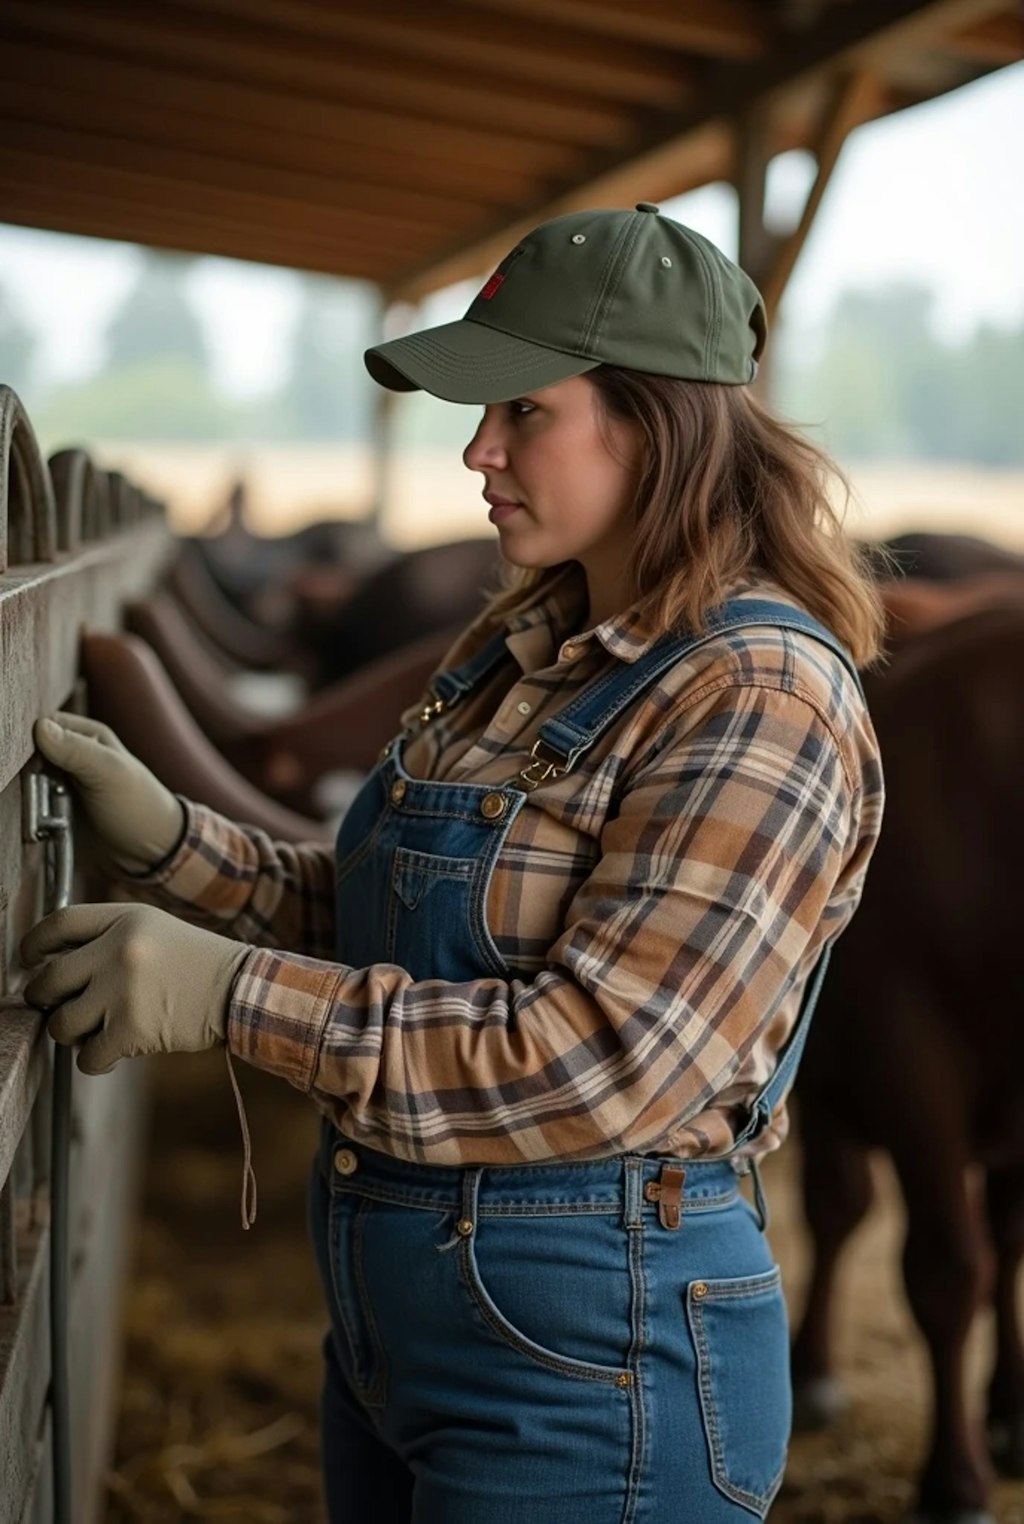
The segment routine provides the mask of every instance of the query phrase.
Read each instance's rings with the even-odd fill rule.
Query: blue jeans
[[[764,1516],[782,1476],[790,1424],[787,1319],[779,1279],[765,1239],[728,1163],[687,1165],[679,1228],[664,1227],[652,1193],[664,1161],[628,1155],[591,1163],[460,1169],[407,1164],[346,1140],[326,1122],[310,1181],[310,1226],[330,1313],[322,1407],[325,1488],[331,1524],[645,1524],[718,1524]]]

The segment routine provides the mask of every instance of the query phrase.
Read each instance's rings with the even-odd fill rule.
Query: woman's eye
[[[510,413],[513,417],[520,418],[527,416],[536,410],[534,405],[526,401],[516,399],[510,402],[508,405]]]

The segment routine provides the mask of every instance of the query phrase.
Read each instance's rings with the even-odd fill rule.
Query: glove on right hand
[[[121,742],[109,727],[93,719],[63,710],[37,721],[33,733],[37,747],[49,761],[69,775],[77,797],[95,833],[117,867],[132,875],[148,872],[175,848],[183,834],[185,819],[182,803]]]

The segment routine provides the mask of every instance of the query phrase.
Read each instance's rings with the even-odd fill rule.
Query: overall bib
[[[346,1139],[325,1118],[310,1183],[310,1226],[330,1314],[321,1415],[325,1486],[331,1524],[726,1524],[765,1515],[782,1477],[790,1426],[788,1329],[779,1275],[756,1212],[737,1191],[736,1171],[727,1159],[703,1162],[627,1154],[595,1161],[450,1168],[408,1163]],[[694,647],[726,628],[770,624],[813,635],[853,669],[848,655],[817,621],[784,605],[751,600],[722,605],[702,636],[666,636],[638,661],[601,676],[539,730],[543,747],[526,787],[423,781],[403,770],[403,736],[391,742],[342,821],[337,844],[338,958],[348,966],[395,963],[417,980],[517,976],[499,957],[485,919],[489,880],[509,827],[552,758],[569,768],[657,677]],[[737,1138],[736,1148],[758,1135],[793,1079],[828,953],[811,975],[794,1033]],[[450,707],[510,656],[500,633],[461,669],[438,675],[434,692]]]

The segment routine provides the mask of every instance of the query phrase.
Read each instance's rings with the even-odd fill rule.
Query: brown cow
[[[837,946],[797,1085],[804,1152],[805,1207],[815,1250],[814,1274],[793,1360],[799,1411],[822,1422],[837,1405],[829,1351],[828,1312],[837,1255],[871,1200],[867,1150],[883,1147],[893,1158],[906,1201],[908,1225],[903,1261],[908,1300],[929,1348],[934,1394],[932,1442],[920,1482],[918,1519],[945,1524],[984,1524],[988,1497],[989,1455],[1006,1474],[1024,1477],[1024,1350],[1015,1299],[1017,1272],[1024,1249],[1024,1032],[1021,960],[1024,835],[1024,602],[1018,600],[932,629],[898,651],[890,666],[865,682],[888,778],[887,817],[859,911]],[[988,1447],[969,1417],[964,1378],[964,1344],[976,1309],[986,1299],[995,1304],[998,1352],[987,1395]]]

